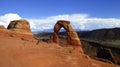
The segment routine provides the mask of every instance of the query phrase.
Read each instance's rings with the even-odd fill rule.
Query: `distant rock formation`
[[[73,26],[71,26],[69,21],[61,20],[60,20],[58,21],[57,22],[54,27],[53,40],[53,42],[58,43],[59,43],[59,38],[57,34],[58,34],[59,30],[63,27],[66,31],[68,36],[67,41],[67,45],[78,46],[80,46],[79,50],[80,48],[80,51],[78,51],[83,53],[83,51],[81,47],[81,43],[79,38],[76,32],[72,27]]]
[[[15,20],[11,21],[7,28],[9,30],[21,32],[24,32],[31,33],[30,26],[29,22],[26,20]]]
[[[2,25],[0,25],[0,29],[7,29]]]
[[[110,28],[106,29],[99,29],[91,31],[85,32],[83,32],[79,34],[81,36],[79,37],[86,38],[94,40],[101,40],[105,41],[110,40],[120,40],[120,28]]]

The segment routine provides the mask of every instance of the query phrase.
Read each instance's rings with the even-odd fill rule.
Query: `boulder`
[[[9,30],[13,31],[26,32],[31,33],[30,26],[29,22],[26,20],[15,20],[11,21],[7,28]]]

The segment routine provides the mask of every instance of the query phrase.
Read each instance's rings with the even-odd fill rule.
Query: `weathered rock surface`
[[[109,44],[104,44],[93,42],[92,42],[85,40],[81,39],[82,47],[85,53],[86,54],[90,56],[90,57],[95,59],[98,58],[101,60],[104,59],[104,62],[108,62],[108,61],[113,63],[118,64],[120,65],[120,49],[115,47],[109,46],[105,46]]]
[[[117,64],[116,60],[115,60],[113,55],[110,49],[104,48],[100,48],[97,53],[97,57],[110,60],[111,61],[115,63],[116,64]]]
[[[22,32],[26,32],[31,33],[30,26],[29,22],[26,20],[15,20],[11,21],[7,28],[9,30]]]
[[[0,25],[0,29],[7,29],[2,25]]]
[[[53,42],[58,43],[59,43],[59,38],[57,34],[58,34],[59,30],[63,27],[66,31],[68,36],[67,41],[67,45],[71,45],[75,47],[73,48],[76,48],[76,46],[80,46],[79,49],[81,50],[79,52],[83,53],[83,51],[81,47],[81,44],[80,40],[76,32],[72,27],[73,26],[71,26],[69,21],[61,20],[57,21],[57,22],[54,27],[53,40]]]

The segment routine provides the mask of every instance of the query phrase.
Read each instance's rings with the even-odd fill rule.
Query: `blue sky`
[[[2,15],[8,13],[16,13],[23,17],[28,18],[38,18],[43,17],[56,15],[63,14],[69,14],[82,13],[89,14],[93,17],[102,17],[106,18],[111,17],[120,18],[120,0],[0,0],[0,15]]]
[[[54,25],[55,24],[57,20],[69,20],[74,29],[87,30],[99,29],[104,28],[109,28],[120,27],[120,0],[0,0],[0,25],[5,25],[5,27],[7,27],[10,21],[15,20],[21,19],[25,19],[29,21],[31,26],[32,31],[33,30],[37,30],[42,31],[49,29],[53,29]]]

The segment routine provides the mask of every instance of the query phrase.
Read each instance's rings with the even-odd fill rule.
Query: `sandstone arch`
[[[69,21],[61,20],[60,20],[58,21],[57,22],[54,27],[53,40],[53,42],[58,43],[59,43],[59,38],[57,34],[58,34],[59,30],[63,27],[66,31],[68,36],[67,41],[67,45],[78,46],[76,47],[80,46],[78,49],[81,50],[79,51],[83,53],[83,51],[81,47],[81,44],[80,40],[76,32],[72,27],[73,26],[71,26]]]

